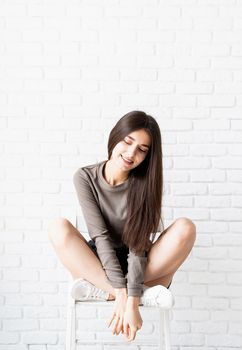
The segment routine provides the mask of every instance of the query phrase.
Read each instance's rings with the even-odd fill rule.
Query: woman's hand
[[[127,289],[125,288],[121,288],[119,289],[115,289],[115,299],[113,313],[108,323],[108,327],[110,327],[113,322],[113,328],[112,333],[118,335],[121,331],[123,334],[123,325],[124,315],[126,308],[127,298]]]
[[[129,341],[135,340],[136,332],[141,329],[143,321],[142,320],[139,310],[139,297],[128,297],[127,303],[126,304],[126,308],[124,316],[123,327],[124,333]]]

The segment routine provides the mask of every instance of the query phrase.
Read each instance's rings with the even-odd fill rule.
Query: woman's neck
[[[108,160],[105,164],[104,168],[104,172],[103,174],[105,179],[111,186],[115,186],[124,183],[128,178],[128,174],[127,172],[123,172],[119,169],[117,167],[113,160]]]

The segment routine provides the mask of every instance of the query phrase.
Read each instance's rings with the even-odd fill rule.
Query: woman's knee
[[[67,240],[70,235],[71,231],[71,224],[67,219],[63,218],[56,218],[58,219],[54,219],[50,224],[48,230],[48,235],[51,242],[56,246],[64,246]]]
[[[194,244],[196,237],[196,227],[192,220],[189,220],[191,219],[184,217],[183,217],[176,219],[175,224],[175,225],[177,229],[176,231],[177,233],[177,237],[180,243],[181,242],[188,242],[188,241]]]

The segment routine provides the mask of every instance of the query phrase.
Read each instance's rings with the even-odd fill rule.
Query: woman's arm
[[[136,297],[128,296],[124,318],[123,326],[125,335],[126,335],[128,341],[130,341],[134,340],[136,336],[136,332],[141,329],[142,325],[143,322],[139,311],[139,307],[140,297]]]
[[[81,168],[80,168],[74,173],[73,180],[79,202],[83,213],[90,237],[94,240],[97,248],[97,252],[108,279],[113,288],[126,288],[127,282],[123,274],[120,264],[110,240],[110,233],[107,228],[98,204],[98,198],[92,183],[87,173]]]
[[[145,251],[143,254],[137,255],[134,251],[130,250],[129,252],[128,259],[128,267],[127,282],[128,296],[139,297],[141,297],[143,292],[144,274],[145,269],[147,262],[147,257]]]

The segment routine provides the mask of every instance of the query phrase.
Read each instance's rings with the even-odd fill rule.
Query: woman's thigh
[[[145,274],[145,284],[152,286],[158,284],[168,286],[177,270],[187,257],[191,250],[195,242],[196,230],[194,223],[190,219],[184,218],[178,218],[169,226],[164,230],[156,241],[152,246],[148,254],[148,259]]]

